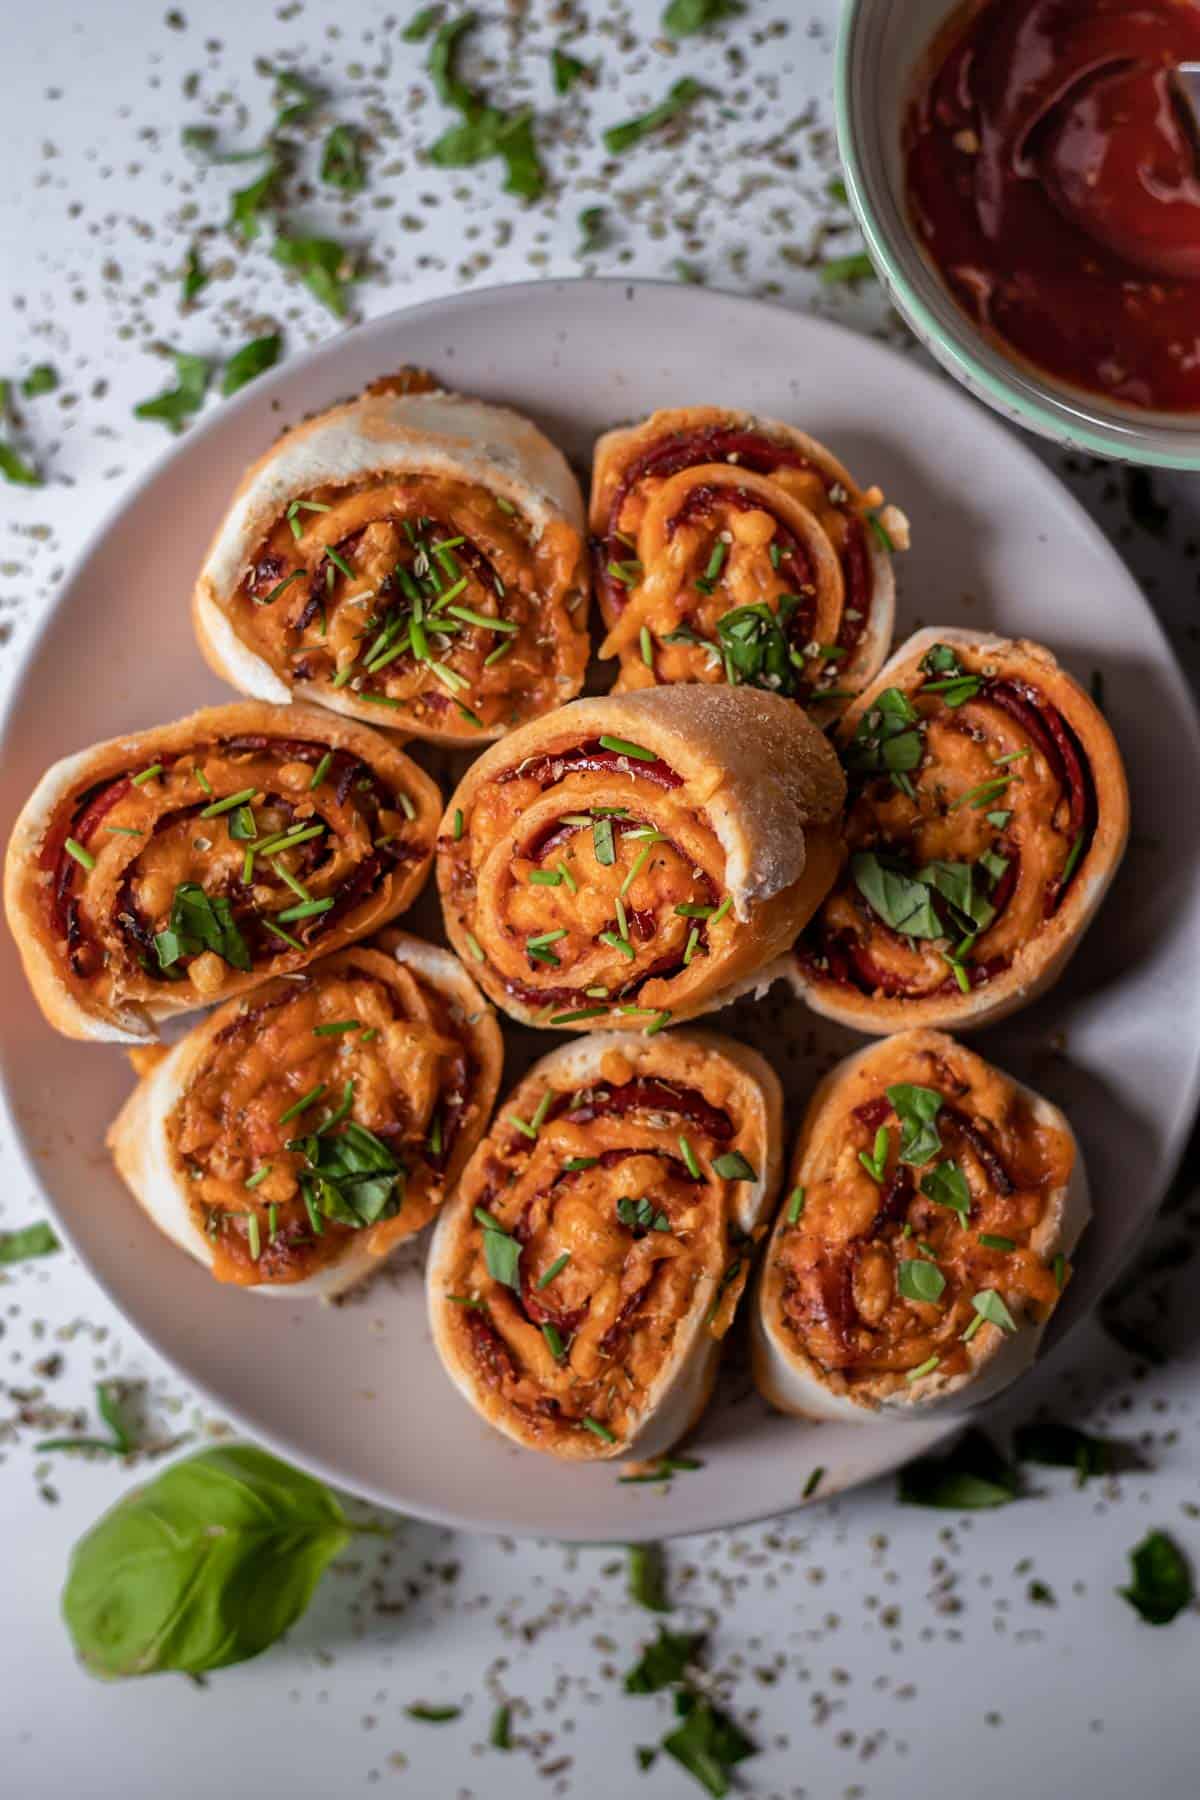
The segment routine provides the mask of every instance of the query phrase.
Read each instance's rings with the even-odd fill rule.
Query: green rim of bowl
[[[964,338],[952,335],[905,275],[871,212],[852,127],[850,69],[852,43],[863,9],[862,0],[845,0],[837,37],[834,82],[835,113],[838,143],[848,195],[872,259],[882,273],[896,303],[920,334],[933,342],[951,371],[1003,413],[1018,419],[1067,448],[1078,448],[1109,459],[1167,469],[1200,471],[1200,446],[1190,451],[1157,448],[1138,438],[1139,430],[1156,430],[1131,424],[1128,433],[1080,418],[1067,420],[994,373],[973,354],[965,335],[974,331],[964,313]]]

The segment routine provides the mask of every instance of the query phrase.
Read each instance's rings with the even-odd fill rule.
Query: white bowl
[[[839,35],[835,87],[839,144],[849,198],[863,230],[868,252],[895,306],[937,360],[970,391],[1019,424],[1089,454],[1167,468],[1200,469],[1200,416],[1140,412],[1064,384],[1011,354],[977,327],[949,292],[914,235],[906,204],[902,144],[903,121],[918,65],[939,29],[957,8],[952,0],[845,0]]]

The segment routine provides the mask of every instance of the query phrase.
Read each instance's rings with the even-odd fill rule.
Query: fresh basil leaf
[[[196,883],[186,882],[176,888],[167,929],[157,934],[155,940],[160,966],[166,970],[183,956],[195,956],[206,950],[215,952],[231,966],[248,973],[252,966],[249,950],[235,922],[229,900],[222,896],[211,897]]]
[[[273,71],[276,78],[274,101],[277,110],[275,130],[286,128],[307,118],[318,108],[325,98],[325,92],[297,71],[289,68],[278,68]]]
[[[989,1289],[976,1293],[972,1298],[972,1306],[980,1318],[995,1325],[1007,1333],[1016,1333],[1017,1324],[1003,1298],[997,1291]]]
[[[218,148],[219,134],[215,127],[204,125],[191,125],[182,128],[180,135],[182,146],[193,154],[196,160],[214,164],[227,165],[253,161],[271,153],[269,145],[238,151],[223,151]]]
[[[162,422],[177,432],[201,407],[208,386],[210,367],[206,360],[191,354],[176,352],[174,358],[177,386],[135,407],[134,414],[137,418]]]
[[[1149,1533],[1136,1548],[1129,1553],[1133,1576],[1130,1587],[1117,1590],[1148,1624],[1161,1625],[1169,1623],[1192,1603],[1194,1588],[1192,1569],[1182,1551],[1164,1531],[1156,1530]]]
[[[663,30],[675,37],[691,35],[727,19],[740,15],[745,9],[742,0],[670,0],[663,13],[661,22]]]
[[[429,149],[430,160],[442,167],[464,167],[498,156],[506,165],[505,190],[535,200],[545,190],[545,177],[537,153],[531,108],[510,115],[489,103],[460,77],[457,70],[457,56],[462,36],[476,24],[476,14],[469,12],[441,26],[430,51],[429,69],[438,97],[463,115],[462,123],[447,130]]]
[[[658,1211],[647,1197],[635,1198],[624,1196],[617,1200],[616,1210],[618,1219],[631,1230],[667,1232],[671,1229],[669,1216],[664,1211]]]
[[[247,1660],[268,1648],[302,1615],[326,1566],[349,1542],[353,1528],[326,1487],[252,1445],[209,1448],[172,1465],[154,1480],[126,1495],[74,1546],[63,1595],[63,1612],[76,1650],[91,1672],[113,1679],[172,1670],[193,1674]]]
[[[621,154],[686,110],[707,91],[701,83],[690,77],[685,77],[673,83],[662,103],[645,114],[611,127],[604,132],[604,144],[612,155]]]
[[[273,333],[252,340],[236,352],[226,365],[221,389],[223,396],[228,397],[271,367],[278,361],[282,344],[281,334]]]
[[[898,1266],[897,1279],[898,1291],[903,1298],[933,1304],[939,1300],[946,1286],[945,1278],[936,1265],[918,1256],[901,1261]]]
[[[24,1261],[52,1254],[60,1250],[61,1246],[51,1226],[42,1220],[26,1227],[0,1234],[0,1266],[9,1266]]]
[[[428,67],[438,98],[445,104],[465,112],[476,104],[477,98],[473,91],[457,74],[456,61],[460,41],[478,20],[475,13],[469,12],[443,24],[438,30],[430,52]]]
[[[343,317],[347,309],[344,287],[357,278],[353,253],[334,240],[317,236],[303,237],[277,236],[271,251],[275,260],[298,275],[316,298],[338,317]]]
[[[900,868],[886,863],[874,852],[857,852],[851,857],[850,868],[852,879],[872,909],[883,922],[902,935],[923,939],[936,939],[947,935],[933,908],[928,887]]]
[[[645,1648],[639,1660],[625,1675],[624,1688],[627,1693],[646,1694],[660,1691],[683,1680],[689,1665],[696,1660],[705,1643],[705,1634],[674,1633],[660,1625],[657,1638]]]
[[[789,643],[783,628],[788,614],[796,606],[793,600],[791,607],[776,613],[765,601],[733,609],[720,618],[716,629],[727,667],[735,681],[789,695],[796,692],[800,672],[791,657]]]
[[[1088,1434],[1072,1426],[1052,1421],[1032,1421],[1016,1428],[1013,1435],[1013,1450],[1018,1461],[1075,1469],[1081,1486],[1090,1477],[1112,1472],[1119,1467],[1139,1467],[1142,1463],[1135,1453],[1132,1457],[1126,1447]]]
[[[661,1748],[682,1766],[717,1800],[722,1800],[730,1791],[728,1770],[757,1752],[754,1744],[727,1714],[718,1709],[705,1697],[684,1692],[677,1697],[677,1711],[683,1714],[683,1723],[663,1738]]]
[[[325,141],[320,168],[320,176],[323,181],[347,194],[359,193],[366,186],[366,167],[363,155],[361,134],[353,126],[344,123],[333,126]]]
[[[851,743],[846,748],[843,759],[848,770],[855,773],[906,773],[918,767],[924,754],[919,716],[902,690],[891,688],[883,691],[860,719]]]
[[[995,909],[983,893],[977,890],[975,879],[975,865],[936,860],[923,865],[917,873],[918,879],[942,895],[968,925],[978,931],[986,929],[995,918]]]
[[[901,1126],[899,1161],[912,1166],[919,1166],[931,1160],[941,1149],[941,1139],[936,1123],[944,1098],[937,1090],[913,1084],[898,1084],[886,1089],[886,1096],[896,1113]]]
[[[7,442],[0,439],[0,472],[8,482],[17,485],[37,487],[42,485],[42,478],[38,470]]]
[[[661,1544],[652,1543],[632,1544],[627,1547],[629,1596],[637,1604],[649,1610],[663,1612],[671,1610],[665,1587],[665,1559]]]
[[[939,1205],[947,1207],[958,1215],[960,1223],[965,1227],[968,1223],[971,1202],[970,1191],[962,1171],[954,1160],[947,1160],[931,1169],[921,1180],[920,1186],[922,1193]]]
[[[583,208],[578,215],[578,227],[580,234],[580,241],[576,254],[580,259],[593,254],[604,245],[607,234],[607,208],[600,205]]]
[[[986,1436],[972,1428],[946,1456],[918,1458],[901,1469],[898,1478],[898,1498],[902,1503],[951,1510],[975,1510],[1005,1505],[1017,1498],[1017,1473]]]
[[[185,303],[191,303],[211,280],[210,272],[203,266],[197,246],[193,244],[189,248],[186,255],[182,283],[182,298]]]
[[[338,1133],[326,1135],[331,1119],[317,1133],[289,1141],[286,1147],[303,1155],[306,1164],[300,1175],[301,1185],[322,1215],[353,1229],[367,1228],[396,1215],[404,1202],[406,1170],[389,1149],[372,1131],[352,1120]]]
[[[284,171],[282,160],[273,153],[271,162],[260,176],[243,188],[234,191],[231,196],[228,225],[246,244],[252,242],[258,237],[262,224],[260,213],[275,200],[277,187]]]
[[[441,16],[444,9],[439,3],[420,8],[413,16],[400,35],[404,42],[417,42],[423,40],[434,28]]]
[[[486,1267],[492,1279],[519,1293],[520,1289],[519,1269],[522,1247],[518,1240],[499,1228],[484,1228],[483,1239]]]
[[[21,383],[21,394],[27,398],[34,398],[55,391],[60,383],[57,372],[53,366],[47,363],[43,363],[34,366]]]
[[[961,675],[963,671],[956,652],[953,647],[943,643],[937,643],[928,650],[920,660],[919,667],[922,672],[935,677]]]
[[[575,83],[589,74],[589,68],[586,63],[555,46],[551,52],[551,62],[554,91],[559,95],[566,95]]]

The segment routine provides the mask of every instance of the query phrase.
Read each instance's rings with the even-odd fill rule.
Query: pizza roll
[[[715,1034],[679,1032],[648,1041],[637,1034],[575,1040],[543,1057],[510,1096],[438,1221],[426,1272],[434,1345],[456,1387],[485,1420],[521,1445],[572,1461],[654,1456],[668,1449],[696,1422],[710,1395],[719,1359],[780,1174],[781,1094],[776,1076],[756,1053]]]
[[[913,1030],[885,1039],[840,1062],[816,1089],[804,1119],[784,1200],[760,1271],[751,1318],[755,1378],[766,1397],[783,1411],[813,1418],[864,1420],[976,1403],[998,1392],[1030,1364],[1071,1271],[1069,1261],[1090,1214],[1085,1171],[1071,1127],[1059,1109],[940,1032]]]
[[[439,882],[449,938],[491,999],[519,1020],[559,1028],[627,1026],[639,1018],[653,1027],[709,1010],[761,979],[826,893],[839,861],[843,780],[835,754],[802,710],[777,696],[743,689],[680,687],[576,702],[493,747],[474,763],[448,805],[439,836]]]
[[[528,420],[503,408],[441,392],[392,392],[387,381],[286,433],[246,474],[212,545],[194,593],[194,619],[201,648],[214,670],[244,693],[280,704],[296,697],[411,735],[457,745],[483,743],[577,695],[588,657],[588,591],[581,494],[563,456]]]
[[[880,1034],[918,1025],[970,1028],[1008,1014],[1050,987],[1070,959],[1118,868],[1129,832],[1129,799],[1120,752],[1102,713],[1049,651],[1033,643],[944,628],[919,631],[894,657],[839,723],[837,739],[850,785],[846,825],[847,860],[837,882],[797,945],[795,973],[801,995],[815,1010],[862,1031]]]
[[[503,1048],[494,1014],[452,954],[390,929],[323,959],[298,975],[282,976],[214,1011],[169,1051],[134,1051],[134,1057],[154,1059],[110,1130],[108,1142],[119,1172],[151,1221],[220,1280],[288,1297],[335,1294],[359,1279],[436,1213],[488,1124],[499,1083]]]
[[[36,998],[50,1024],[70,1037],[133,1043],[154,1036],[159,1021],[243,993],[274,974],[295,970],[392,920],[414,900],[429,873],[440,803],[438,787],[393,742],[362,725],[314,710],[244,703],[203,710],[173,724],[105,742],[54,764],[22,810],[9,843],[5,879],[5,908]]]
[[[861,491],[841,463],[819,442],[791,426],[719,406],[662,410],[636,426],[607,433],[597,445],[590,508],[595,583],[607,631],[600,655],[621,658],[615,692],[678,682],[747,684],[782,694],[824,713],[834,712],[876,672],[890,648],[894,608],[893,552],[908,546],[908,521],[876,488]]]

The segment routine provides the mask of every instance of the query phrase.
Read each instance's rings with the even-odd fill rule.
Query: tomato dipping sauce
[[[919,240],[951,292],[972,318],[1007,349],[1064,381],[1130,407],[1169,412],[1200,411],[1200,141],[1175,69],[1200,60],[1200,0],[974,0],[950,19],[923,62],[906,120],[904,149],[909,208]]]

